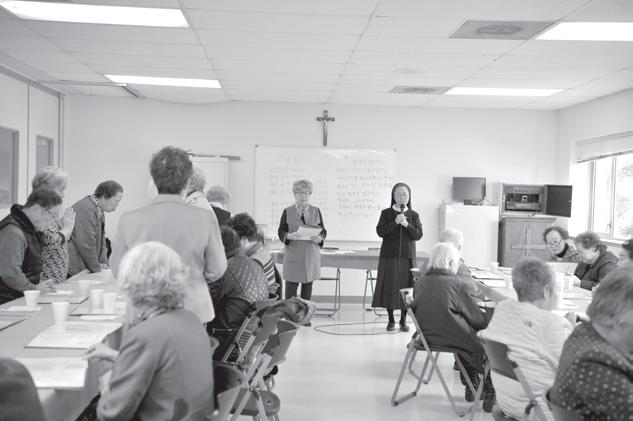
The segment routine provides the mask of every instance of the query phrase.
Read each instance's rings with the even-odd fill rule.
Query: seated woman
[[[481,332],[482,336],[507,345],[509,350],[509,357],[518,364],[533,392],[538,396],[543,395],[553,383],[564,341],[572,330],[572,325],[567,319],[551,312],[556,306],[555,275],[546,263],[536,258],[523,258],[514,268],[512,272],[513,285],[519,301],[509,299],[499,302],[495,308],[494,314],[487,328]],[[520,384],[504,376],[493,374],[492,378],[497,394],[497,402],[503,413],[520,420],[529,400]],[[548,419],[554,420],[543,400],[540,404]]]
[[[616,268],[618,259],[614,254],[607,250],[607,247],[601,241],[597,234],[590,232],[584,232],[575,237],[574,242],[581,260],[573,274],[580,279],[582,288],[590,290],[594,287],[609,273]]]
[[[478,387],[480,380],[479,373],[483,373],[484,350],[476,333],[487,326],[487,319],[475,299],[471,294],[471,285],[456,275],[461,261],[457,249],[450,243],[436,243],[432,249],[426,274],[415,282],[412,308],[415,316],[429,344],[450,347],[458,350],[459,359],[463,364],[474,386]],[[489,375],[484,381],[484,411],[491,412],[495,399],[495,394]],[[475,398],[466,386],[465,399],[472,402]],[[462,378],[462,384],[467,383]]]
[[[619,254],[619,259],[618,266],[620,267],[633,269],[633,239],[629,239],[624,241],[622,245],[622,249]]]
[[[210,359],[211,351],[209,339],[197,315],[182,308],[188,273],[177,253],[163,243],[147,242],[138,245],[128,251],[121,261],[118,273],[120,290],[127,295],[130,327],[124,332],[120,349],[115,351],[100,343],[92,346],[87,350],[85,358],[107,360],[115,362],[110,375],[102,378],[101,396],[97,405],[97,416],[99,420],[124,420],[137,419],[142,421],[179,419],[202,420],[213,411],[213,371]],[[185,410],[186,414],[179,418],[174,418],[174,407]]]
[[[234,334],[248,315],[254,308],[254,303],[268,298],[268,285],[266,277],[260,264],[249,258],[240,250],[240,240],[238,234],[231,228],[227,226],[221,226],[222,241],[224,246],[228,266],[226,271],[220,279],[209,286],[210,293],[217,316],[207,325],[207,332],[217,338],[220,343],[214,354],[214,359],[220,360],[233,339]]]
[[[259,231],[255,221],[246,213],[240,213],[233,216],[228,222],[228,226],[234,229],[240,238],[240,248],[243,253],[257,262],[261,265],[267,278],[269,294],[274,296],[279,286],[276,282],[275,268],[270,251],[265,248],[263,235]]]
[[[633,271],[625,269],[617,269],[604,278],[597,289],[586,313],[592,322],[583,322],[575,328],[564,345],[556,378],[550,393],[550,400],[556,405],[577,413],[587,420],[633,420],[633,308]]]
[[[580,257],[573,245],[569,244],[569,234],[567,230],[558,226],[550,226],[543,231],[543,239],[550,254],[550,261],[555,262],[570,262],[577,263],[581,261]]]

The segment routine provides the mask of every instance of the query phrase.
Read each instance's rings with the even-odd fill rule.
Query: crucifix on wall
[[[328,123],[330,122],[334,122],[336,118],[328,116],[328,111],[324,110],[322,116],[316,118],[317,121],[322,123],[323,139],[323,146],[327,146],[328,128]]]

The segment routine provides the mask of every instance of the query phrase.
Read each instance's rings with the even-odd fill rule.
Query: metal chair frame
[[[542,421],[548,421],[542,409],[537,400],[537,398],[517,363],[508,357],[508,348],[506,344],[487,338],[483,335],[479,335],[487,355],[491,370],[495,373],[513,380],[519,382],[529,400],[529,402],[525,409],[521,419],[527,421],[533,408],[538,419]]]
[[[321,277],[316,281],[334,281],[335,285],[334,286],[333,303],[332,307],[319,307],[317,306],[315,314],[317,316],[325,316],[332,317],[340,310],[341,306],[341,285],[340,287],[341,272],[340,268],[336,268],[336,275],[333,277]]]
[[[422,384],[428,384],[430,381],[435,371],[454,411],[459,417],[463,417],[469,413],[473,419],[475,405],[477,405],[483,389],[485,378],[488,373],[487,366],[484,371],[484,375],[477,389],[473,385],[463,365],[455,352],[449,348],[432,346],[428,344],[414,314],[412,312],[412,319],[415,326],[416,330],[407,346],[407,350],[391,399],[391,403],[394,407],[415,396],[418,392]],[[459,409],[456,404],[453,396],[438,366],[439,353],[450,353],[454,356],[459,368],[465,379],[468,387],[474,395],[474,401],[471,405],[467,405],[465,409]],[[411,392],[398,398],[398,393],[406,370],[417,380],[416,388]],[[411,306],[413,299],[412,288],[400,289],[401,296],[408,311],[412,311]],[[426,358],[420,373],[416,372],[413,366],[416,356],[419,351],[426,351]],[[430,369],[427,375],[427,368],[431,368]]]

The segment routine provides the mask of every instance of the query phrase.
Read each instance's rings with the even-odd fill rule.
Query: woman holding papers
[[[197,315],[183,308],[188,271],[175,251],[162,243],[146,242],[133,247],[124,255],[119,268],[119,289],[127,295],[129,328],[125,330],[118,352],[101,343],[92,346],[87,350],[85,358],[112,361],[114,365],[111,372],[101,378],[101,396],[97,404],[97,419],[106,421],[138,419],[142,421],[167,420],[202,420],[213,411],[213,376],[209,338]]]
[[[308,204],[314,187],[309,180],[298,180],[293,183],[293,192],[295,199],[295,203],[284,210],[281,217],[278,232],[279,239],[285,244],[283,267],[283,277],[286,281],[286,299],[296,296],[299,284],[301,284],[301,298],[310,300],[312,292],[312,282],[320,277],[320,249],[323,245],[327,233],[324,227],[323,218],[320,209]]]
[[[422,238],[423,234],[419,214],[411,209],[411,189],[406,183],[398,183],[392,188],[391,201],[391,207],[383,210],[376,228],[378,236],[383,239],[380,251],[377,275],[377,281],[371,306],[386,308],[389,316],[387,331],[393,331],[395,327],[394,310],[399,308],[401,312],[400,321],[400,330],[406,332],[410,329],[406,324],[406,309],[401,300],[399,290],[405,288],[413,286],[413,280],[409,269],[416,267],[416,241]]]

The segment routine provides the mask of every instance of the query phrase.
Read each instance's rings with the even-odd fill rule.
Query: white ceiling
[[[21,20],[0,8],[0,63],[37,81],[72,81],[65,84],[47,83],[52,87],[69,94],[132,96],[128,91],[107,85],[106,74],[219,79],[223,89],[198,89],[131,85],[132,89],[144,97],[176,102],[269,101],[310,103],[527,109],[559,109],[633,87],[633,42],[570,42],[526,40],[450,39],[450,35],[467,20],[510,21],[604,21],[633,22],[633,0],[236,0],[85,0],[78,3],[181,8],[191,27],[184,29],[81,24]],[[546,98],[478,97],[388,93],[397,85],[437,87],[468,86],[544,88],[565,89],[560,93]]]

